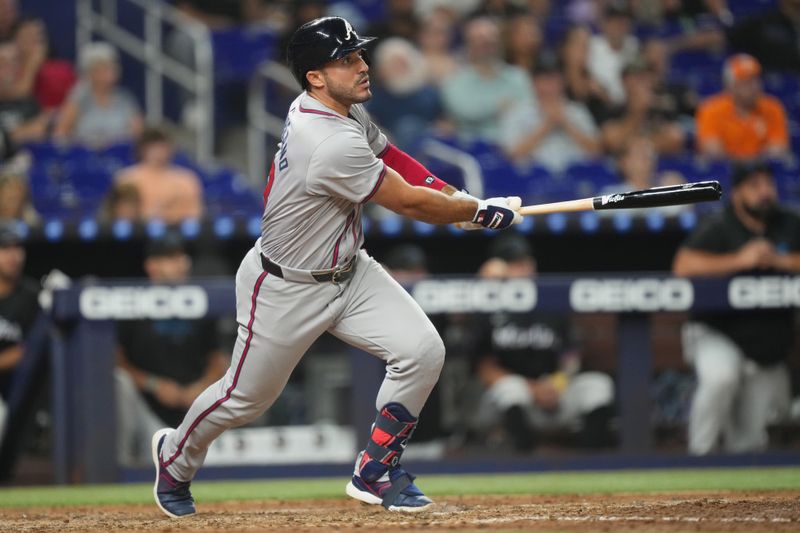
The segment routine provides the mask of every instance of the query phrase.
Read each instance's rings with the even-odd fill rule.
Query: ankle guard
[[[397,466],[412,434],[417,424],[417,418],[413,417],[400,403],[389,403],[384,406],[378,414],[372,429],[371,435],[359,465],[360,476],[368,482],[374,481],[381,477],[386,471]]]

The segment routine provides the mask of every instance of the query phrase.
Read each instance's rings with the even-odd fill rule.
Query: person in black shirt
[[[764,449],[768,443],[767,426],[772,419],[786,409],[789,399],[789,378],[784,362],[792,345],[794,312],[790,309],[744,311],[724,314],[696,314],[684,328],[683,336],[685,357],[695,368],[698,384],[691,407],[689,426],[689,452],[698,455],[712,452],[722,437],[724,451],[745,452]],[[674,260],[673,271],[678,276],[728,276],[740,274],[800,273],[800,215],[779,206],[774,180],[769,166],[760,162],[745,162],[734,167],[732,178],[733,185],[729,205],[705,220],[680,248]]]
[[[481,336],[477,349],[476,374],[486,389],[477,417],[478,426],[490,431],[499,421],[514,448],[519,451],[531,450],[537,443],[537,432],[559,431],[566,430],[576,433],[576,443],[588,447],[602,447],[614,443],[609,424],[613,414],[614,388],[610,376],[597,372],[579,372],[579,358],[569,334],[567,318],[534,311],[529,313],[497,313],[488,318],[488,326]],[[481,267],[480,274],[482,278],[524,278],[536,275],[536,265],[529,243],[520,236],[513,235],[501,238],[493,243],[490,259]]]
[[[117,356],[118,366],[116,373],[119,433],[120,437],[119,458],[123,464],[135,464],[148,461],[150,453],[149,443],[152,433],[164,426],[178,426],[194,400],[199,394],[223,375],[227,367],[227,362],[219,346],[216,321],[208,319],[187,320],[183,319],[144,320],[121,321],[117,326],[118,344]],[[181,283],[187,280],[191,266],[191,261],[184,248],[183,242],[177,234],[167,233],[164,237],[150,242],[146,247],[145,269],[150,280],[155,283]]]
[[[791,71],[795,73],[800,72],[800,0],[781,0],[776,9],[772,9],[746,19],[729,29],[727,33],[727,40],[732,51],[749,53],[755,57],[767,71]]]
[[[9,402],[14,384],[15,372],[23,361],[25,340],[39,313],[38,295],[39,287],[36,282],[22,275],[26,257],[26,253],[21,244],[21,238],[12,222],[1,222],[0,227],[0,445],[0,480],[8,478],[13,474],[13,468],[22,445],[45,382],[43,375],[46,370],[42,365],[37,365],[36,376],[42,376],[42,380],[34,380],[29,390],[25,392],[16,412],[9,413],[5,406]]]
[[[39,288],[36,282],[22,276],[26,255],[19,235],[10,223],[0,223],[0,398],[7,401],[14,370],[22,359],[24,348],[24,340],[39,312],[38,298]]]

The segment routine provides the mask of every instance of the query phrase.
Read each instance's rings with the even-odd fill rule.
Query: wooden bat
[[[720,200],[722,190],[718,181],[704,181],[677,185],[659,187],[587,198],[552,203],[524,206],[518,212],[524,216],[566,212],[657,207],[678,205]]]

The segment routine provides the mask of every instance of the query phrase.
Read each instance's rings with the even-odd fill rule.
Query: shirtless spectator
[[[157,129],[146,129],[137,142],[137,152],[139,163],[122,170],[117,180],[116,187],[130,184],[137,188],[140,196],[140,212],[143,220],[159,219],[169,224],[173,224],[188,219],[201,217],[203,213],[203,191],[199,177],[192,171],[172,164],[174,149],[173,143],[166,133]]]

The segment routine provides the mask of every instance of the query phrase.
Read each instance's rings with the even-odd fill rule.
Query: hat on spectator
[[[180,234],[174,231],[168,231],[162,235],[152,239],[147,242],[145,248],[145,257],[166,257],[187,252],[184,240]]]
[[[509,263],[526,259],[533,259],[533,250],[531,245],[528,240],[519,235],[510,234],[494,239],[489,249],[489,258],[498,258]]]
[[[732,186],[735,187],[746,181],[756,175],[756,174],[765,173],[771,176],[773,175],[772,169],[766,161],[759,159],[752,159],[754,160],[739,161],[733,164],[731,171],[731,178]]]
[[[0,248],[16,246],[20,245],[23,239],[16,223],[11,221],[0,222]]]
[[[726,83],[751,79],[757,77],[761,74],[761,65],[754,57],[747,54],[737,54],[727,59],[724,66],[724,76]]]

